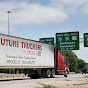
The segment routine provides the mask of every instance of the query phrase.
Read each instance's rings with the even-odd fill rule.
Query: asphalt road
[[[68,75],[68,77],[64,77],[63,75],[56,75],[55,78],[46,78],[32,79],[28,78],[18,79],[14,79],[2,80],[4,79],[0,80],[0,86],[6,85],[13,85],[13,86],[17,84],[29,83],[38,82],[49,81],[62,80],[71,80],[80,79],[84,79],[85,76],[88,76],[88,74],[78,74],[76,75]],[[0,87],[0,88],[1,88],[2,87]]]

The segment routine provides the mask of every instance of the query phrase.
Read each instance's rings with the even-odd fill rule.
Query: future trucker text
[[[0,38],[0,45],[13,47],[19,47],[20,46],[19,41],[6,39],[2,38]],[[42,45],[36,44],[25,42],[21,42],[21,47],[25,49],[29,49],[38,50],[42,50]]]

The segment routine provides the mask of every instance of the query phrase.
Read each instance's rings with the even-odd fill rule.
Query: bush
[[[42,87],[45,88],[58,88],[53,86],[47,85],[49,86]]]

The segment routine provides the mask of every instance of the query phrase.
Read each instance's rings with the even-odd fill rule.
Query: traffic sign
[[[54,45],[54,38],[52,37],[50,38],[40,38],[39,41],[45,43],[51,44]]]
[[[84,33],[84,47],[88,47],[88,33]]]
[[[79,32],[68,32],[64,33],[56,33],[56,47],[58,47],[60,51],[61,50],[79,50]]]

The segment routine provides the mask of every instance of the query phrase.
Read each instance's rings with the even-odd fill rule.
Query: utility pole
[[[9,34],[9,13],[12,13],[9,11],[7,11],[8,15],[8,36]]]
[[[79,43],[84,43],[84,42],[83,38],[79,38]]]

